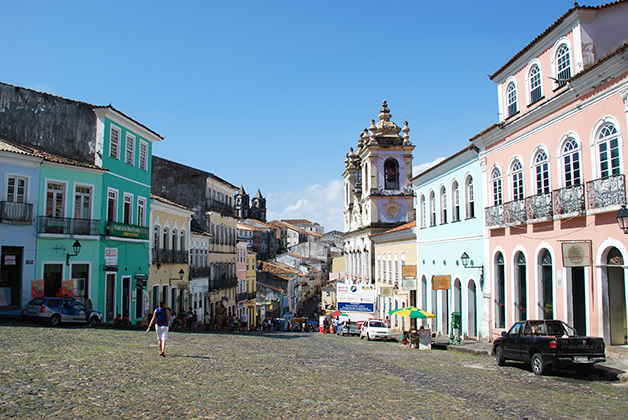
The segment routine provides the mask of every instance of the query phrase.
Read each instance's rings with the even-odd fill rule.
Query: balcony
[[[32,219],[32,209],[33,205],[26,203],[21,203],[2,201],[0,204],[0,219],[2,222],[23,224],[30,224]]]
[[[247,300],[248,297],[248,293],[246,292],[242,292],[244,293],[237,293],[236,297],[236,301],[242,301]]]
[[[227,215],[234,216],[235,216],[235,212],[233,206],[230,205],[213,199],[209,199],[208,204],[209,210],[219,212]]]
[[[526,222],[526,200],[517,200],[503,204],[503,223],[510,225],[514,225],[523,224]]]
[[[219,277],[215,278],[212,278],[210,282],[210,290],[217,290],[221,289],[226,288],[236,287],[238,283],[237,277]]]
[[[178,250],[158,249],[152,249],[152,262],[162,264],[166,263],[170,263],[177,264],[175,263],[183,264],[187,264],[188,260],[188,252],[184,250],[182,251]]]
[[[555,218],[560,218],[565,215],[574,216],[584,214],[585,210],[585,206],[584,185],[574,185],[576,186],[566,187],[553,191],[552,198],[553,196],[553,208]]]
[[[191,280],[201,278],[209,278],[210,274],[210,267],[190,267],[189,270],[189,277]]]
[[[37,229],[38,233],[52,234],[97,236],[100,232],[100,220],[92,219],[82,219],[60,218],[41,216],[38,219],[38,224]]]
[[[489,207],[485,209],[486,226],[490,228],[494,228],[503,226],[505,222],[504,213],[504,205],[497,205],[495,206]]]
[[[552,199],[552,192],[540,194],[526,198],[526,216],[528,223],[532,223],[538,221],[551,220],[553,216]]]
[[[622,205],[626,204],[625,176],[621,174],[586,182],[587,210],[600,210],[610,208],[609,210],[617,209]]]
[[[248,300],[255,300],[257,296],[256,292],[249,292],[248,295]]]

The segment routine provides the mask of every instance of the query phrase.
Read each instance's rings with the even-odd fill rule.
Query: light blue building
[[[452,312],[461,313],[461,333],[463,337],[488,339],[488,313],[489,285],[483,280],[483,268],[485,253],[484,214],[482,208],[481,173],[477,147],[469,146],[413,178],[412,183],[416,195],[417,247],[417,306],[437,316],[427,322],[432,331],[444,335],[451,335]],[[463,263],[463,253],[469,256],[469,260]]]

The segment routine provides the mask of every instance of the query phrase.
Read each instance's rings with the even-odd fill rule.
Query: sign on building
[[[563,267],[586,267],[591,266],[591,251],[592,245],[590,241],[574,241],[572,242],[564,242],[561,244],[563,261]]]
[[[417,266],[415,265],[406,265],[402,266],[402,276],[405,278],[416,278],[417,274]]]
[[[451,280],[451,276],[449,275],[442,275],[440,276],[433,276],[432,278],[433,290],[446,290],[450,289]]]
[[[370,285],[353,285],[338,283],[337,286],[337,294],[338,310],[349,312],[374,312],[375,292],[374,286]]]

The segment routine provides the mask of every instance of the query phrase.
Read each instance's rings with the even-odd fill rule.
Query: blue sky
[[[0,81],[98,105],[110,104],[166,138],[152,149],[156,155],[213,173],[254,195],[258,188],[267,199],[268,219],[305,218],[322,224],[326,230],[343,230],[342,175],[345,155],[357,142],[360,132],[377,116],[383,100],[387,100],[393,121],[402,126],[405,119],[409,121],[411,143],[415,144],[414,163],[416,170],[467,147],[468,139],[497,121],[496,86],[488,77],[574,5],[572,0],[442,1],[194,1],[184,2],[148,1],[26,1],[0,0]],[[605,2],[580,3],[591,6]]]

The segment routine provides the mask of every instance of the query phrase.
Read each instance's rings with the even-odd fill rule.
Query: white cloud
[[[432,167],[445,160],[445,157],[439,157],[434,160],[435,161],[420,164],[416,166],[413,166],[413,172],[412,176],[414,177],[418,175]]]
[[[325,185],[313,184],[299,191],[268,193],[267,198],[267,220],[296,219],[304,219],[318,223],[323,226],[325,231],[335,230],[344,231],[343,215],[344,205],[343,181],[337,179],[331,181]]]

